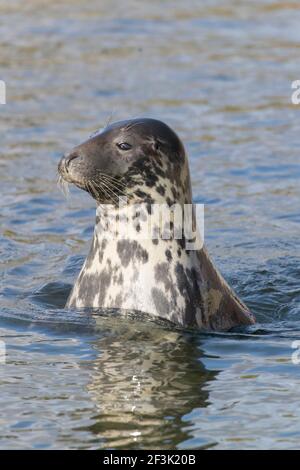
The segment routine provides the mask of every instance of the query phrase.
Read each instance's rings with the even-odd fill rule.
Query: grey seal
[[[204,246],[197,249],[187,249],[185,236],[178,238],[174,236],[152,238],[139,236],[144,233],[155,205],[176,206],[182,207],[192,203],[192,194],[188,158],[181,140],[171,128],[161,121],[148,118],[140,118],[113,123],[64,155],[57,166],[60,177],[86,191],[95,199],[97,206],[95,232],[89,253],[67,301],[66,308],[118,309],[139,312],[164,319],[184,327],[195,327],[205,330],[228,330],[236,326],[254,324],[255,317],[229,286],[213,264]],[[121,225],[125,219],[137,237],[109,237],[102,225],[100,231],[96,229],[107,216],[113,214]],[[118,202],[126,195],[127,206],[140,205],[142,209],[137,224],[134,216],[122,218]]]

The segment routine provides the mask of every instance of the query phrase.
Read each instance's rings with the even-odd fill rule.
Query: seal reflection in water
[[[143,322],[130,319],[122,320],[115,315],[108,318],[98,316],[96,320],[100,333],[93,341],[93,346],[96,356],[91,363],[87,389],[96,408],[96,412],[87,427],[80,430],[93,433],[97,447],[105,449],[175,449],[181,444],[200,435],[200,440],[205,446],[211,440],[204,438],[203,422],[196,423],[195,414],[201,417],[203,409],[209,406],[209,396],[219,372],[207,370],[201,360],[203,356],[201,337],[193,332],[173,331],[171,327],[148,321]]]
[[[66,304],[67,308],[112,308],[143,312],[153,316],[160,317],[185,327],[196,327],[208,330],[227,330],[235,326],[253,324],[255,318],[230,288],[214,266],[203,246],[197,250],[188,250],[184,235],[180,240],[174,236],[168,239],[146,237],[142,239],[139,234],[147,231],[148,221],[154,204],[166,204],[170,207],[176,204],[182,207],[192,202],[192,198],[188,160],[182,143],[173,130],[158,120],[142,118],[114,123],[64,155],[59,164],[58,171],[64,181],[72,183],[89,193],[97,202],[96,226],[106,214],[116,212],[116,218],[120,217],[119,197],[126,197],[129,205],[142,204],[145,208],[140,215],[138,224],[130,217],[127,221],[136,233],[136,238],[111,237],[102,230],[100,236],[96,229],[90,251]]]

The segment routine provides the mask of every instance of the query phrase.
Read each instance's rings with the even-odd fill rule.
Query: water
[[[299,79],[300,9],[296,2],[262,1],[141,1],[97,2],[28,0],[0,1],[0,78],[7,82],[7,105],[0,107],[1,142],[0,171],[1,196],[0,268],[0,339],[6,342],[8,361],[0,366],[1,399],[0,448],[81,448],[92,449],[115,448],[206,448],[223,449],[298,448],[300,440],[300,366],[291,363],[292,341],[300,340],[299,237],[300,210],[299,107],[291,105],[291,81]],[[259,322],[253,328],[226,334],[204,334],[181,331],[143,320],[67,312],[62,309],[70,288],[86,254],[94,223],[94,202],[76,189],[67,202],[56,188],[56,168],[60,155],[111,119],[123,119],[143,115],[159,118],[174,127],[187,145],[192,170],[194,201],[206,203],[206,244],[220,270],[256,314]]]

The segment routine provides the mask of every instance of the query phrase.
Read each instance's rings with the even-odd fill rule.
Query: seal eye
[[[131,149],[132,147],[129,143],[125,142],[120,142],[122,143],[117,143],[117,146],[122,150],[126,150],[124,151]]]

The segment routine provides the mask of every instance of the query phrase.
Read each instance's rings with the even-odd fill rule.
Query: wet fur
[[[59,171],[62,178],[89,192],[97,202],[98,208],[95,229],[108,208],[104,204],[111,204],[109,211],[117,211],[118,196],[126,196],[130,204],[144,203],[144,212],[137,226],[134,220],[128,220],[136,234],[136,239],[107,239],[95,232],[89,253],[71,293],[66,306],[70,308],[113,308],[138,311],[169,320],[182,326],[195,327],[208,330],[228,330],[234,326],[254,323],[254,318],[246,307],[237,297],[213,265],[205,249],[194,251],[185,250],[185,239],[141,239],[140,234],[145,232],[151,212],[151,204],[167,204],[171,206],[175,203],[182,205],[191,203],[192,199],[188,160],[183,145],[175,133],[162,122],[150,119],[138,119],[113,124],[78,147],[64,157],[59,165]],[[133,151],[121,153],[115,147],[117,139],[130,140],[133,144]],[[67,168],[66,160],[75,153],[74,163]]]

